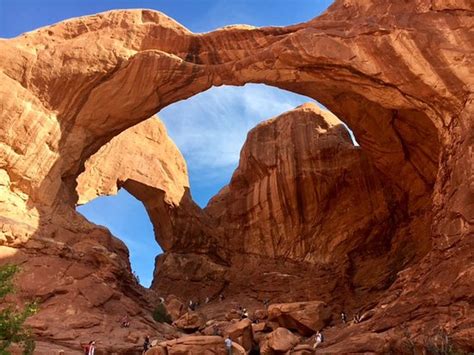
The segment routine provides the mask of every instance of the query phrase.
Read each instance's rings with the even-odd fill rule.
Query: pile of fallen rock
[[[315,340],[313,335],[327,326],[331,320],[331,311],[325,302],[315,301],[279,304],[272,304],[266,309],[257,309],[251,313],[249,318],[241,319],[238,310],[232,309],[221,319],[207,319],[203,312],[187,309],[182,302],[176,299],[168,299],[166,305],[173,320],[173,326],[181,332],[182,336],[176,339],[164,341],[159,343],[153,342],[153,347],[145,354],[150,355],[192,354],[226,354],[224,339],[229,336],[233,342],[233,354],[247,354],[251,353],[272,354],[315,354]]]

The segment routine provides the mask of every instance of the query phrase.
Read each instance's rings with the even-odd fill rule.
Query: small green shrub
[[[160,302],[156,307],[153,312],[153,316],[154,320],[160,323],[166,323],[171,324],[172,322],[171,316],[168,313],[164,304]]]
[[[11,345],[15,343],[21,346],[24,354],[33,354],[35,347],[34,339],[30,328],[23,325],[26,319],[37,312],[37,304],[33,302],[26,305],[22,311],[13,305],[5,305],[0,312],[0,354],[11,354],[8,350]],[[14,276],[19,270],[18,266],[14,265],[4,265],[0,267],[0,301],[4,302],[4,298],[9,294],[14,292],[13,280]]]

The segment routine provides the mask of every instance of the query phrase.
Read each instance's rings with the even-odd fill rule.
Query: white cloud
[[[283,90],[261,84],[248,84],[242,87],[225,86],[212,88],[205,92],[174,104],[162,110],[158,114],[165,124],[169,134],[181,151],[186,160],[192,186],[192,194],[197,197],[196,202],[203,206],[212,195],[228,182],[239,161],[240,151],[245,141],[248,131],[262,121],[276,116],[304,103],[314,101],[310,98]]]
[[[191,172],[198,170],[204,172],[210,169],[220,169],[232,166],[235,167],[239,159],[240,150],[246,138],[248,131],[261,121],[285,112],[305,102],[312,101],[309,98],[263,85],[249,84],[243,87],[234,87],[226,86],[212,89],[166,108],[159,113],[160,118],[165,122],[169,134],[178,146],[185,157]]]

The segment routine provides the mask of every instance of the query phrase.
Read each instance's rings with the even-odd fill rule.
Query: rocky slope
[[[0,130],[1,248],[2,261],[21,261],[25,271],[19,298],[42,295],[45,309],[59,309],[39,314],[36,328],[47,339],[73,343],[85,333],[109,333],[113,318],[120,314],[126,301],[142,324],[148,324],[142,311],[149,303],[131,277],[125,247],[106,231],[88,223],[73,210],[77,200],[76,179],[83,171],[86,160],[119,133],[148,118],[165,106],[219,84],[240,85],[250,82],[268,84],[303,94],[319,101],[353,128],[364,154],[396,196],[395,240],[403,241],[398,248],[386,250],[388,259],[401,255],[400,248],[427,251],[422,259],[413,258],[411,264],[396,262],[401,268],[374,298],[374,316],[355,332],[376,339],[378,345],[399,332],[403,323],[414,342],[433,334],[441,327],[465,349],[472,349],[473,219],[472,159],[473,129],[473,79],[469,66],[473,61],[472,2],[463,0],[417,0],[403,3],[383,0],[337,0],[324,15],[299,25],[274,28],[229,27],[204,34],[194,34],[161,13],[145,10],[116,11],[67,21],[0,42],[0,99],[2,110]],[[212,223],[225,224],[217,212],[202,214],[185,192],[178,208],[167,206],[168,234],[187,225],[193,238],[175,238],[167,245],[168,258],[220,280],[230,264],[246,265],[256,273],[278,271],[263,282],[252,286],[258,294],[271,287],[304,295],[307,283],[280,279],[283,274],[301,273],[300,265],[266,257],[276,249],[268,247],[263,256],[233,255],[219,246],[221,229]],[[71,324],[63,334],[49,334],[45,325],[54,324],[58,313],[66,326],[88,316],[90,329],[77,332]],[[334,353],[361,350],[352,332],[339,332]],[[364,263],[377,255],[378,246],[373,251],[364,247],[355,254],[370,272],[385,264],[384,257],[377,264]],[[105,288],[98,298],[69,297],[83,289],[80,280]],[[330,271],[306,269],[311,274],[326,276],[328,282],[337,282]],[[186,262],[186,254],[200,253],[198,261],[205,269]],[[252,215],[247,221],[250,235],[256,235],[259,225]],[[293,258],[303,256],[304,247],[285,247]],[[223,199],[220,206],[235,214],[232,201]],[[255,274],[239,275],[242,283]],[[411,247],[412,242],[427,248]],[[243,244],[243,251],[254,242]],[[303,224],[293,220],[297,229]],[[261,201],[256,197],[246,201]]]
[[[155,305],[159,302],[157,296],[140,286],[131,274],[128,248],[105,228],[92,224],[79,214],[71,210],[63,210],[59,217],[64,221],[46,225],[40,235],[34,236],[21,248],[1,247],[2,261],[21,264],[21,273],[16,281],[20,288],[19,301],[36,298],[40,301],[41,312],[29,321],[40,341],[38,353],[51,354],[62,348],[68,353],[95,338],[100,349],[106,349],[110,352],[140,349],[144,334],[160,334],[157,338],[162,340],[180,335],[174,328],[156,323],[151,316]],[[86,162],[86,170],[78,178],[77,192],[80,204],[99,196],[117,193],[118,188],[123,187],[132,191],[139,196],[146,191],[149,198],[171,205],[178,204],[189,184],[185,162],[179,151],[167,135],[164,125],[158,119],[152,118],[129,129],[112,139]],[[120,328],[121,320],[126,314],[132,320],[130,328]],[[152,217],[155,212],[152,206],[145,204]]]

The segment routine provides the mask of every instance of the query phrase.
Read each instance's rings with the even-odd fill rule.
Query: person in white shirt
[[[228,355],[232,355],[232,341],[230,337],[228,335],[224,342],[225,344],[225,345],[227,352]]]
[[[315,342],[313,346],[313,348],[317,348],[322,341],[323,341],[322,334],[318,331],[315,336]]]
[[[94,355],[95,353],[95,341],[91,341],[85,348],[84,350],[84,354],[87,355]]]

